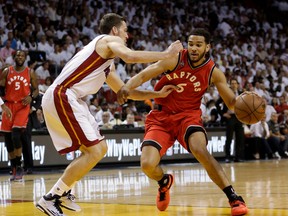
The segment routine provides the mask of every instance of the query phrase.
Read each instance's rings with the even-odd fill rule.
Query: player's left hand
[[[164,98],[168,96],[171,92],[178,89],[178,87],[174,85],[165,85],[159,92],[158,90],[159,96],[159,97]]]
[[[32,97],[29,95],[27,96],[22,100],[22,104],[25,105],[29,105],[32,101]]]
[[[127,101],[129,94],[129,90],[124,84],[119,91],[117,93],[117,100],[120,105],[124,104],[126,101],[127,103]]]

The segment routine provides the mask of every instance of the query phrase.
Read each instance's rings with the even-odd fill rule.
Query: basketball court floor
[[[101,216],[189,216],[230,216],[230,209],[225,195],[209,178],[205,171],[199,163],[186,163],[184,164],[175,164],[163,165],[164,169],[169,173],[173,174],[175,178],[175,182],[171,190],[171,204],[165,212],[159,212],[155,205],[155,199],[157,191],[157,183],[149,179],[143,174],[138,166],[129,167],[99,168],[92,171],[76,185],[76,194],[78,204],[82,207],[82,211],[78,213],[64,210],[65,215],[78,216],[90,216],[94,215]],[[238,194],[243,196],[250,210],[248,215],[259,216],[288,216],[288,160],[274,160],[252,161],[227,164],[221,163]],[[45,215],[34,207],[34,203],[39,200],[42,195],[46,193],[57,180],[63,170],[52,170],[50,171],[38,171],[34,174],[25,176],[23,182],[9,182],[9,175],[3,174],[0,175],[0,216],[38,216]]]

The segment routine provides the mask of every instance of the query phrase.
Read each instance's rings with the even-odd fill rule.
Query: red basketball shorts
[[[151,145],[157,148],[162,156],[166,153],[167,149],[173,145],[177,139],[182,146],[188,151],[190,152],[188,145],[188,139],[190,135],[194,132],[198,131],[202,131],[206,136],[206,132],[203,126],[201,116],[201,110],[193,110],[192,112],[170,113],[158,110],[154,110],[149,113],[146,119],[145,126],[145,133],[143,142],[142,147],[145,145]]]
[[[1,131],[7,132],[11,132],[12,130],[12,128],[26,128],[30,111],[30,105],[23,105],[22,102],[16,102],[18,103],[10,102],[5,102],[6,106],[9,107],[12,113],[12,120],[11,120],[7,117],[5,113],[2,114],[2,120]]]

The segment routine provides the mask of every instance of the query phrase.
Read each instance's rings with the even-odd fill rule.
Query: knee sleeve
[[[11,134],[13,133],[9,132],[5,132],[4,135],[5,145],[8,152],[9,153],[14,151],[14,147],[12,139],[12,135]]]
[[[18,149],[22,147],[21,137],[22,129],[20,128],[13,128],[12,131],[12,138],[13,144],[15,149]]]

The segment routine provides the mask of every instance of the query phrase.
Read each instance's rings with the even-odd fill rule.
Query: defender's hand
[[[159,96],[160,98],[164,98],[168,96],[171,92],[178,89],[178,87],[173,85],[165,85],[159,92],[158,90]]]
[[[167,51],[170,57],[172,57],[176,55],[182,50],[183,50],[183,46],[181,42],[178,40],[174,42],[167,48],[166,52]]]
[[[125,104],[123,103],[127,102],[127,99],[129,95],[129,90],[124,84],[119,91],[117,93],[117,100],[120,105]]]

